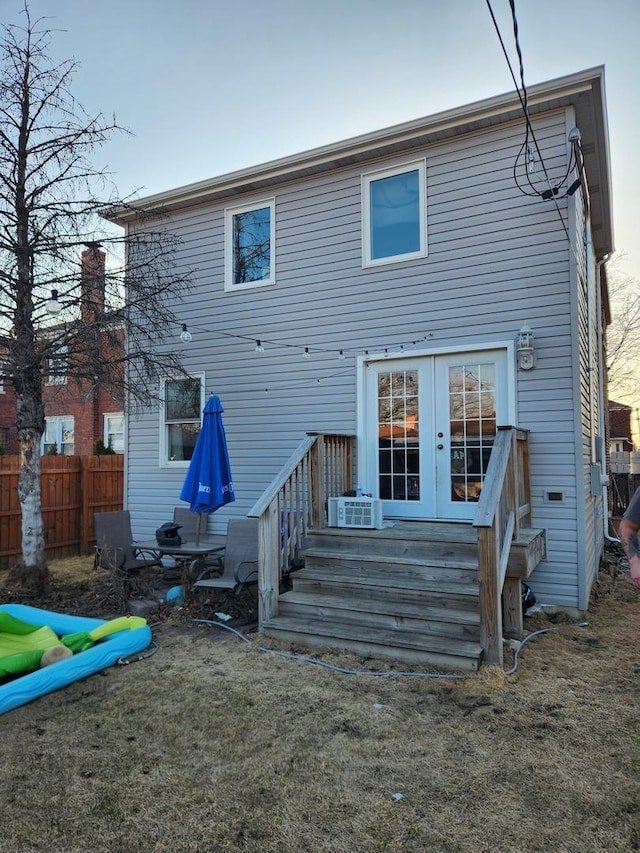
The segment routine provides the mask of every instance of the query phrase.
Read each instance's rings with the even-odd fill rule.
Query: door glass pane
[[[419,421],[418,371],[412,370],[380,373],[378,377],[378,433],[379,493],[381,498],[387,500],[420,500]]]
[[[478,502],[496,432],[496,373],[495,364],[466,363],[449,368],[449,410],[451,489],[451,500],[458,502]]]

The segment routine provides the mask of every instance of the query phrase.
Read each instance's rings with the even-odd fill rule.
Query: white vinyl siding
[[[178,264],[195,270],[189,302],[171,306],[195,335],[185,354],[185,369],[206,371],[206,392],[220,395],[237,501],[212,515],[209,528],[223,532],[229,517],[242,516],[249,510],[309,430],[355,434],[357,425],[356,356],[364,353],[437,352],[438,348],[492,345],[495,341],[514,340],[525,321],[533,328],[536,344],[536,368],[516,373],[517,424],[529,430],[534,525],[547,530],[548,556],[531,581],[539,601],[575,606],[577,600],[578,544],[584,535],[576,506],[584,499],[584,482],[577,482],[577,459],[582,470],[583,447],[576,441],[575,410],[580,407],[572,310],[571,252],[554,204],[521,195],[513,183],[513,163],[524,138],[524,123],[519,120],[421,147],[277,185],[277,288],[247,288],[238,300],[225,291],[225,218],[236,198],[181,209],[171,214],[171,228],[182,241]],[[362,266],[362,175],[396,170],[399,164],[427,163],[429,255],[412,262]],[[159,416],[156,408],[131,419],[127,440],[127,500],[137,535],[152,534],[177,502],[185,471],[157,467]],[[566,114],[561,110],[536,116],[532,122],[552,180],[567,168]],[[543,500],[547,490],[564,492],[564,501],[556,505]],[[557,199],[563,217],[571,200]],[[260,339],[266,352],[256,355],[255,340]],[[305,347],[310,347],[311,359],[301,358]]]

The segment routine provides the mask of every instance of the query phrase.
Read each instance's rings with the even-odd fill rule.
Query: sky
[[[74,94],[90,113],[113,114],[132,134],[119,134],[95,155],[96,165],[111,170],[121,198],[133,191],[148,195],[514,90],[513,82],[485,0],[107,0],[28,0],[32,19],[43,16],[53,33],[51,55],[58,60],[73,58],[80,64],[73,85]],[[620,273],[640,280],[640,242],[637,225],[637,197],[640,186],[640,112],[637,108],[640,79],[640,0],[514,0],[527,86],[598,65],[605,65],[611,158],[615,239]],[[509,0],[490,0],[514,68],[518,70]],[[0,0],[0,23],[20,23],[24,0]]]

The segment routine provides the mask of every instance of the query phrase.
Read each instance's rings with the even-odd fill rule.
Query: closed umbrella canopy
[[[204,514],[212,513],[222,506],[235,500],[235,496],[222,417],[223,408],[218,396],[212,394],[203,411],[203,422],[180,495],[180,499],[189,503],[191,511]]]

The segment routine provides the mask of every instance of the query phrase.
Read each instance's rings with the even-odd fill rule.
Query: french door
[[[364,488],[382,499],[384,516],[404,518],[472,519],[483,484],[498,424],[510,423],[511,398],[506,349],[381,361],[367,364],[365,385]]]

